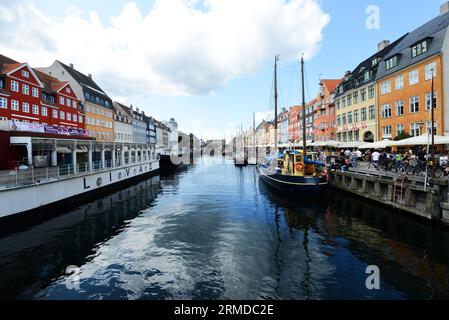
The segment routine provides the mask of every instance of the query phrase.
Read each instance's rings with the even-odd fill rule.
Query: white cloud
[[[47,66],[55,59],[74,64],[79,70],[91,74],[112,96],[141,97],[150,92],[172,95],[204,95],[224,86],[232,79],[256,73],[267,63],[271,61],[275,53],[280,53],[284,61],[295,58],[303,51],[309,59],[319,50],[323,29],[329,21],[329,16],[323,12],[316,0],[157,0],[148,14],[142,14],[135,3],[126,3],[119,14],[111,18],[109,25],[103,25],[96,11],[84,16],[76,6],[69,6],[64,17],[56,20],[46,16],[32,4],[5,0],[0,6],[0,49],[2,53],[37,66]]]
[[[265,112],[258,112],[255,114],[255,118],[256,126],[262,122],[263,120],[268,121],[272,121],[274,118],[274,111],[267,111]]]

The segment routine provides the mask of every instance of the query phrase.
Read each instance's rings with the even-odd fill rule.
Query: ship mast
[[[274,126],[274,144],[275,156],[277,156],[278,150],[278,140],[277,136],[278,124],[278,97],[277,78],[277,63],[279,60],[279,55],[275,55],[275,66],[274,75],[275,79],[274,80],[275,93],[274,99],[275,97]]]
[[[305,97],[304,78],[304,55],[302,55],[301,60],[301,69],[302,89],[302,108],[303,136],[303,158],[304,160],[307,155],[307,150],[306,131],[306,121],[305,102]]]

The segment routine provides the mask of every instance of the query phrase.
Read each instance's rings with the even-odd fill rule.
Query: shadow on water
[[[19,298],[31,298],[37,292],[65,273],[65,267],[72,265],[80,266],[87,262],[94,253],[94,248],[100,245],[126,228],[130,221],[136,218],[142,210],[151,207],[160,190],[160,182],[159,177],[154,177],[128,188],[124,189],[78,207],[66,213],[61,212],[58,216],[14,233],[0,236],[0,273],[2,277],[0,281],[0,298],[4,299]]]
[[[446,229],[425,222],[388,209],[387,207],[368,202],[364,199],[330,188],[318,196],[285,195],[265,183],[260,183],[259,187],[262,194],[276,206],[275,217],[280,208],[284,209],[285,220],[290,230],[300,230],[303,234],[303,245],[305,253],[304,274],[304,295],[307,299],[307,277],[310,273],[310,250],[309,241],[310,233],[318,234],[326,248],[323,252],[329,256],[329,261],[341,268],[359,268],[363,266],[376,265],[380,267],[382,286],[388,290],[399,292],[393,298],[430,299],[449,299],[449,233]],[[338,266],[336,259],[340,247],[348,250],[358,261],[359,266],[352,265],[348,258],[344,265]],[[389,295],[372,293],[364,296],[366,298],[385,298]],[[339,298],[345,298],[345,294],[340,292]],[[346,287],[341,283],[336,283],[340,287]],[[356,298],[350,295],[349,298]]]

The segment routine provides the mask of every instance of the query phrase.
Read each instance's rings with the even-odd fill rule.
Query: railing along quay
[[[449,211],[448,178],[436,179],[429,179],[430,183],[425,189],[425,181],[424,177],[401,174],[397,174],[366,169],[351,169],[348,171],[334,171],[330,173],[330,184],[331,186],[366,198],[389,206],[397,210],[430,220],[437,221],[449,224]]]

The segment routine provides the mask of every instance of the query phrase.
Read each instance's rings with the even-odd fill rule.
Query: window
[[[390,80],[382,82],[381,87],[381,95],[385,95],[386,94],[391,93],[391,81]]]
[[[395,78],[395,89],[398,90],[403,89],[404,85],[404,79],[402,75],[401,75]]]
[[[346,98],[342,98],[342,108],[345,108],[346,106]]]
[[[412,47],[412,57],[414,58],[418,56],[427,52],[428,46],[427,40],[425,40]]]
[[[61,96],[60,98],[59,96],[59,101],[60,105],[64,105],[65,103],[65,98]]]
[[[369,107],[369,116],[370,120],[376,119],[375,118],[375,106],[373,105]]]
[[[36,115],[39,115],[39,107],[37,105],[33,105],[32,108],[32,113]]]
[[[90,108],[89,104],[86,104],[86,108],[85,106],[86,110],[86,112],[90,112]]]
[[[375,95],[375,90],[374,85],[370,85],[372,86],[369,86],[368,91],[368,97],[369,99],[373,99]]]
[[[26,78],[29,78],[29,72],[23,69],[22,70],[22,76]]]
[[[63,120],[65,120],[65,112],[64,111],[60,111],[60,115],[59,113],[60,117],[60,119]]]
[[[80,115],[78,119],[79,123],[82,123],[83,121],[83,116]]]
[[[353,120],[352,116],[352,112],[348,112],[347,115],[348,124],[351,124]]]
[[[417,136],[421,135],[420,134],[420,127],[419,123],[411,123],[410,128],[410,134],[412,137]]]
[[[100,126],[100,121],[98,118],[96,121],[96,125],[99,126]]]
[[[366,71],[364,75],[364,80],[365,82],[369,80],[371,77],[371,73],[370,71]]]
[[[359,130],[355,130],[357,131],[354,131],[354,141],[359,141],[360,139],[360,134]]]
[[[419,112],[419,96],[415,96],[410,98],[410,113],[415,113]]]
[[[2,97],[1,99],[0,97],[0,108],[7,109],[7,99]]]
[[[73,121],[76,122],[78,121],[77,116],[75,113],[73,116]]]
[[[17,81],[11,80],[11,90],[15,92],[19,92],[19,85]]]
[[[402,100],[398,100],[400,101],[396,101],[396,116],[400,116],[404,115],[404,101]]]
[[[433,73],[433,78],[436,78],[437,75],[436,70],[436,62],[432,62],[434,63],[427,64],[425,67],[425,80],[430,80],[432,79],[432,75]]]
[[[359,95],[358,91],[357,91],[353,93],[353,96],[354,104],[357,104],[359,100]]]
[[[65,89],[66,93],[71,93],[71,91],[69,87],[66,87],[66,91]]]
[[[41,107],[41,112],[42,116],[48,116],[48,109],[45,107]]]
[[[431,134],[432,134],[431,129],[431,121],[427,121],[426,124],[426,128],[428,133]],[[437,125],[437,121],[434,121],[434,125],[433,127],[435,128],[433,129],[434,131],[435,136],[437,133],[437,129],[438,129]]]
[[[71,105],[71,99],[67,98],[66,100],[66,104],[69,108]]]
[[[405,132],[404,129],[404,125],[400,124],[399,123],[396,127],[396,131],[397,135],[401,135],[400,134]]]
[[[351,94],[347,96],[347,106],[351,106],[352,104],[352,95]]]
[[[23,84],[22,87],[22,93],[26,95],[29,95],[29,86],[25,84]]]
[[[37,88],[33,87],[32,90],[32,96],[38,98],[39,96],[39,92]]]
[[[337,100],[336,102],[337,106],[337,110],[340,110],[340,100]]]
[[[52,111],[52,117],[56,119],[58,118],[58,111],[54,109]]]
[[[390,126],[385,126],[382,128],[383,138],[391,138],[392,136],[392,127]]]
[[[409,84],[410,86],[419,83],[419,70],[414,70],[410,72],[409,73]]]
[[[354,110],[354,123],[358,123],[359,121],[359,110]]]
[[[346,125],[346,114],[344,114],[346,113],[342,114],[342,124],[345,125]]]
[[[11,110],[15,111],[19,111],[19,102],[15,100],[11,100]]]
[[[341,124],[341,118],[339,114],[337,117],[337,126],[340,126]]]
[[[28,113],[30,112],[29,105],[28,103],[23,102],[22,105],[22,111]]]
[[[386,61],[386,70],[389,70],[397,66],[398,64],[398,58],[399,57],[395,56],[391,58]]]
[[[382,118],[390,118],[392,115],[392,109],[390,104],[385,104],[381,106],[381,112]]]
[[[353,140],[353,132],[351,131],[349,132],[348,133],[348,142],[352,142]]]
[[[77,108],[77,102],[74,100],[72,100],[72,106],[73,108]]]
[[[426,110],[430,110],[431,106],[431,93],[429,92],[427,93],[426,94]],[[433,102],[434,109],[438,108],[437,107],[437,91],[434,91]]]
[[[379,60],[380,59],[376,58],[372,60],[372,66],[378,65],[377,64]]]
[[[71,118],[71,113],[67,113],[66,116],[68,121],[69,121],[73,120]]]
[[[364,102],[366,101],[366,89],[362,89],[361,92],[361,101]]]

